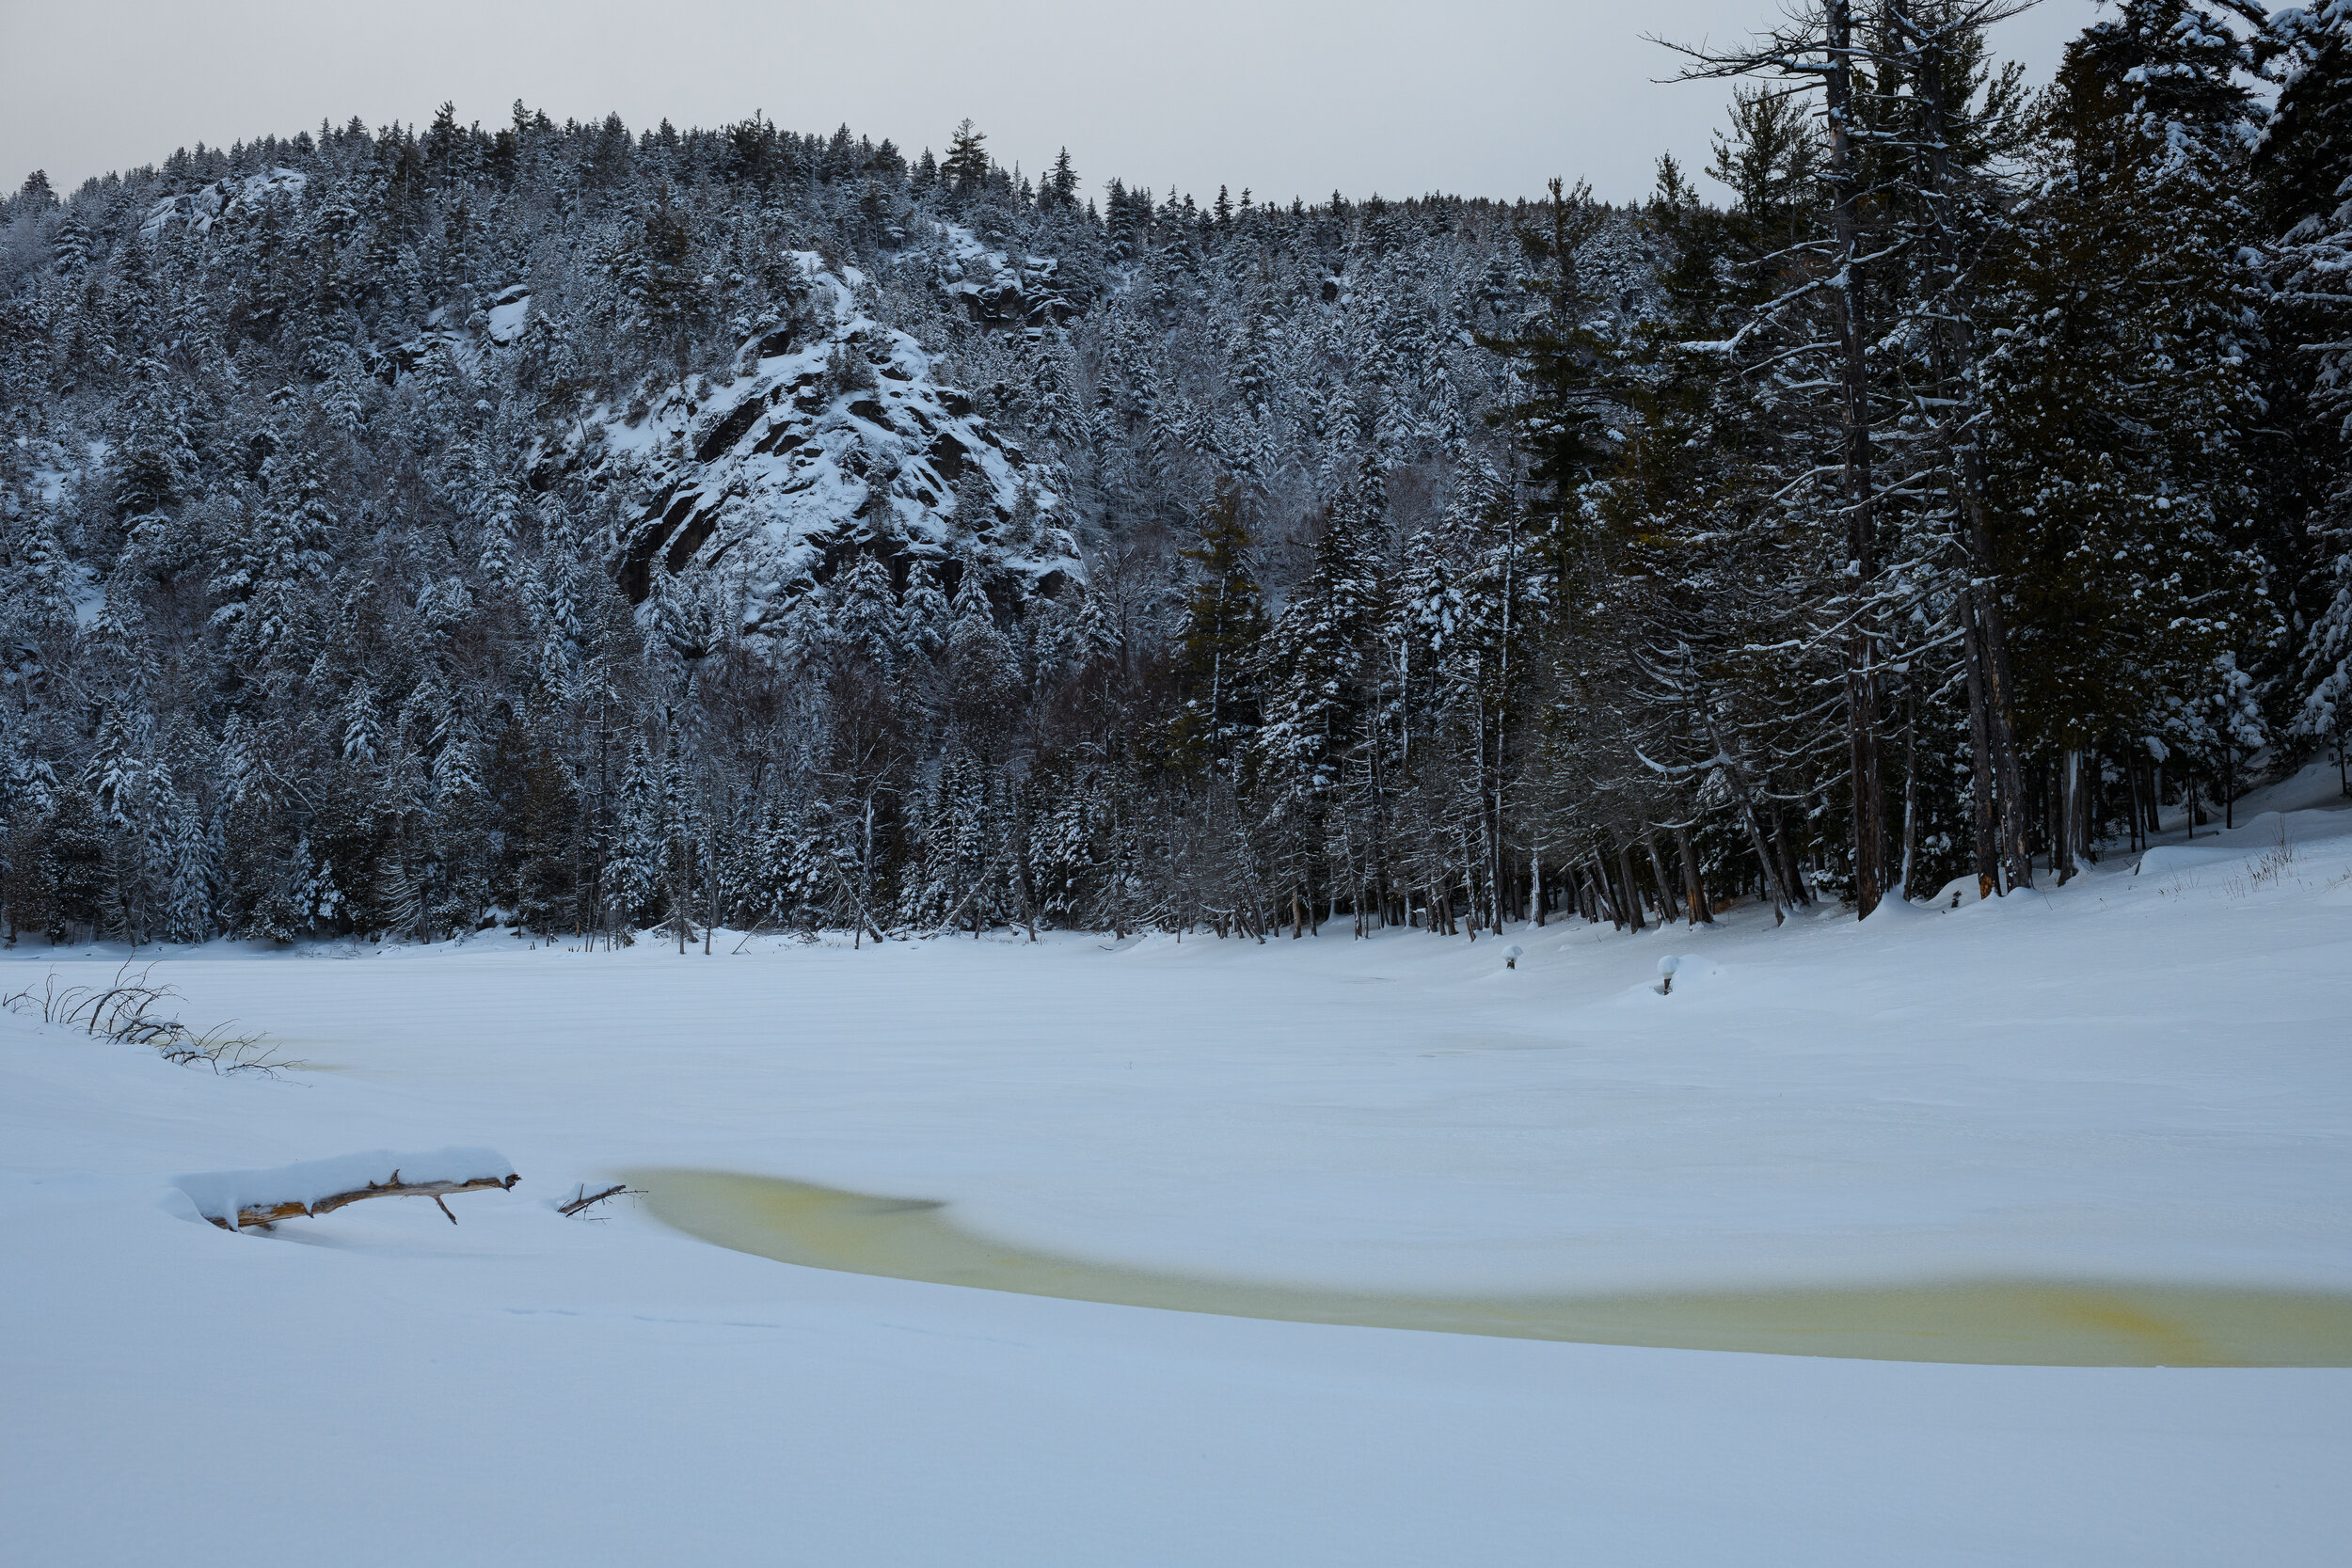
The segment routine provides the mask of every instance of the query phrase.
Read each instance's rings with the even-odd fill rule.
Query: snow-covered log
[[[183,1177],[177,1183],[207,1220],[224,1229],[264,1227],[285,1218],[322,1216],[353,1202],[381,1196],[430,1196],[453,1225],[455,1221],[443,1197],[454,1193],[512,1188],[520,1179],[503,1156],[485,1148],[453,1148],[426,1154],[403,1156],[381,1150],[307,1163],[269,1170],[219,1172]]]

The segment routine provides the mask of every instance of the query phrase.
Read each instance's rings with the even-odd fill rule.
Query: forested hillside
[[[2185,804],[2201,822],[2268,771],[2341,748],[2352,685],[2352,0],[2289,11],[2140,0],[2104,12],[2043,85],[1989,58],[1987,8],[1946,0],[1811,0],[1743,52],[1682,55],[1695,91],[1731,95],[1710,168],[1661,166],[1649,201],[1402,199],[1208,198],[1000,166],[968,121],[940,158],[852,133],[555,122],[517,102],[506,123],[342,128],[194,150],[60,195],[38,173],[0,207],[1,890],[10,936],[443,938],[501,921],[542,934],[724,927],[1207,928],[1222,935],[1404,924],[1456,933],[1525,918],[1705,919],[1728,900],[1875,905],[1969,877],[1985,896],[2054,877]]]

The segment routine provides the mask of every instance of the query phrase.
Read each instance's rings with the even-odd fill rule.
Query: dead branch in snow
[[[629,1191],[624,1183],[617,1183],[593,1195],[588,1195],[582,1182],[575,1198],[558,1206],[559,1214],[573,1216],[596,1204]]]
[[[207,1066],[217,1073],[257,1072],[269,1077],[292,1064],[273,1060],[259,1036],[231,1036],[226,1023],[199,1033],[175,1018],[159,1016],[151,1009],[180,998],[174,988],[151,981],[151,963],[134,974],[127,960],[107,986],[57,986],[57,972],[52,968],[38,991],[30,985],[0,998],[0,1005],[21,1012],[38,1013],[44,1022],[84,1026],[87,1034],[124,1043],[149,1046],[173,1064]]]
[[[381,1196],[431,1196],[453,1226],[457,1221],[442,1200],[446,1195],[490,1189],[508,1190],[519,1180],[519,1175],[486,1176],[464,1180],[404,1183],[396,1168],[385,1183],[371,1182],[364,1188],[331,1195],[310,1203],[293,1200],[240,1207],[237,1217],[237,1227],[267,1227],[280,1220],[294,1217],[319,1217],[356,1201]],[[231,1228],[226,1217],[207,1215],[213,1224],[223,1229]]]

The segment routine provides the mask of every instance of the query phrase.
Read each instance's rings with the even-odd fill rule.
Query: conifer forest
[[[10,942],[356,937],[432,943],[492,927],[598,942],[704,941],[710,927],[890,932],[1071,928],[1285,939],[1399,926],[1470,936],[1518,921],[1708,922],[1720,909],[2007,895],[2141,840],[2161,806],[2221,825],[2244,791],[2344,749],[2352,705],[2352,0],[2271,13],[2247,0],[2133,0],[2097,11],[2048,83],[1999,63],[1986,35],[2004,8],[1969,0],[1800,0],[1735,49],[1660,44],[1658,71],[1724,103],[1706,167],[1661,159],[1647,200],[1604,204],[1569,178],[1540,200],[1157,191],[1073,166],[1008,169],[968,120],[940,152],[753,119],[703,131],[505,115],[201,145],[64,192],[35,172],[0,207],[0,894]]]

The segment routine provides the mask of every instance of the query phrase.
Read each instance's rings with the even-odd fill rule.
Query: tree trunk
[[[1743,788],[1734,791],[1742,821],[1747,829],[1768,896],[1772,904],[1776,926],[1782,924],[1794,907],[1788,895],[1778,867],[1774,863],[1759,820],[1752,801]]]
[[[1843,655],[1853,824],[1854,888],[1859,918],[1874,911],[1884,885],[1884,809],[1880,722],[1880,644],[1876,610],[1867,606],[1877,577],[1867,331],[1859,262],[1861,183],[1851,58],[1853,23],[1850,0],[1823,0],[1828,42],[1823,71],[1836,286],[1832,290],[1838,351],[1843,486],[1850,569],[1855,599]]]
[[[2080,752],[2072,747],[2064,749],[2054,762],[2051,807],[2051,851],[2053,874],[2062,887],[2077,871],[2074,840],[2075,796],[2080,786]]]
[[[2132,750],[2127,749],[2124,754],[2125,769],[2129,793],[2129,847],[2136,852],[2144,847],[2142,797],[2138,759]]]
[[[1968,642],[1972,733],[1983,724],[1976,794],[1994,810],[1993,832],[2011,887],[2031,887],[2032,869],[2026,847],[2023,780],[2018,757],[2004,612],[1999,602],[1976,419],[1972,310],[1965,295],[1959,234],[1953,221],[1952,107],[1947,98],[1949,43],[1941,23],[1923,28],[1905,7],[1886,13],[1899,34],[1918,55],[1915,81],[1929,112],[1925,194],[1942,298],[1947,384],[1944,422],[1964,528],[1969,580],[1963,610]],[[1979,895],[1995,890],[1985,862],[1979,824]],[[1970,29],[1971,38],[1980,36],[1980,23]]]
[[[1697,867],[1688,824],[1678,824],[1673,829],[1678,859],[1681,864],[1690,925],[1713,924],[1712,914]]]
[[[1618,896],[1611,882],[1600,849],[1597,848],[1592,853],[1592,866],[1595,899],[1603,915],[1617,928],[1624,929],[1625,922],[1618,907]]]
[[[1747,770],[1726,745],[1710,718],[1706,722],[1707,737],[1717,755],[1724,759],[1722,775],[1748,833],[1762,875],[1765,890],[1773,906],[1776,927],[1794,908],[1770,854],[1755,804]]]
[[[1617,850],[1616,859],[1626,900],[1626,906],[1631,931],[1638,933],[1645,928],[1640,894],[1633,869],[1629,845],[1620,845]]]
[[[1812,891],[1803,876],[1785,822],[1785,816],[1776,802],[1772,809],[1772,840],[1778,854],[1785,885],[1797,904],[1809,907],[1815,900]]]
[[[1666,923],[1677,901],[1673,894],[1653,832],[1645,828],[1642,835],[1660,895],[1659,913],[1661,926]]]

